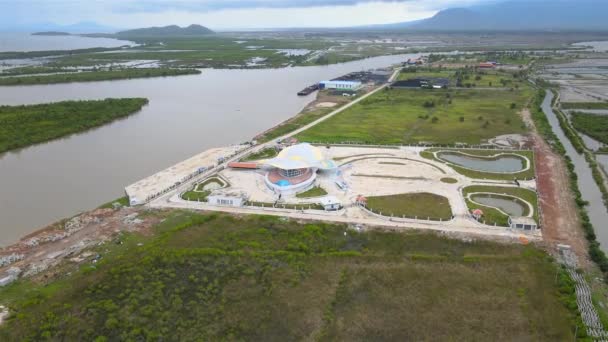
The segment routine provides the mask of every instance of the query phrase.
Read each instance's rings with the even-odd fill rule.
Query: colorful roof
[[[313,146],[307,143],[303,143],[291,146],[284,149],[274,158],[261,161],[259,163],[285,170],[301,169],[306,168],[316,168],[325,170],[337,168],[333,160],[327,158],[321,149]]]

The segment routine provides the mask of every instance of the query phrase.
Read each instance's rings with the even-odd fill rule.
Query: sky
[[[425,18],[433,15],[439,10],[451,7],[461,7],[491,0],[172,0],[0,0],[0,28],[30,27],[35,24],[50,23],[69,25],[81,22],[93,22],[106,26],[120,29],[152,26],[200,24],[216,30],[302,27],[342,27],[401,22]]]

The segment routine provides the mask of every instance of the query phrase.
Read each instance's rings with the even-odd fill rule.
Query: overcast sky
[[[90,21],[117,28],[128,28],[174,24],[183,25],[195,23],[217,29],[297,27],[337,27],[400,22],[430,17],[439,10],[449,7],[460,7],[491,0],[172,0],[0,0],[0,23],[7,27],[49,22],[66,25],[84,21]]]

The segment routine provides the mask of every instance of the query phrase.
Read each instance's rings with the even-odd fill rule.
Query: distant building
[[[336,80],[334,81],[323,81],[319,83],[320,89],[327,89],[348,90],[355,91],[361,88],[363,84],[359,81],[344,81]]]
[[[510,216],[508,220],[508,221],[510,228],[528,231],[534,231],[538,229],[538,225],[534,219],[530,217],[512,217]]]
[[[483,63],[479,63],[478,66],[480,68],[485,68],[489,69],[497,67],[495,62],[481,62]]]
[[[474,209],[472,212],[472,216],[478,221],[483,217],[484,213],[481,209]]]

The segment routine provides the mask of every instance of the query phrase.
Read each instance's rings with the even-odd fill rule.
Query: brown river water
[[[123,187],[209,148],[248,141],[257,134],[293,116],[314,99],[315,94],[300,98],[295,94],[304,87],[321,80],[333,78],[349,72],[386,67],[417,55],[399,55],[378,57],[335,65],[255,70],[203,70],[201,75],[99,82],[9,87],[0,87],[0,105],[30,104],[80,99],[101,99],[109,97],[147,97],[151,102],[139,113],[96,129],[18,151],[0,154],[0,246],[14,242],[23,236],[55,221],[95,207],[124,195]]]

